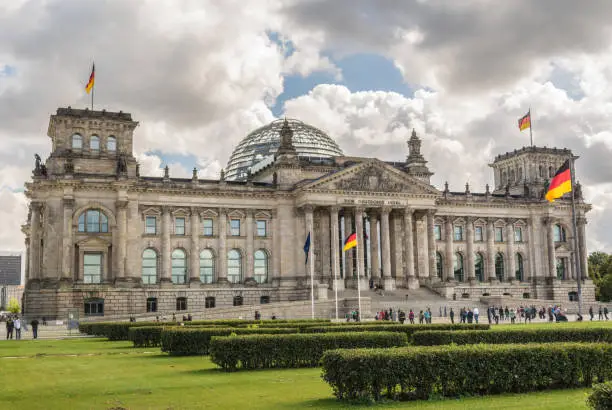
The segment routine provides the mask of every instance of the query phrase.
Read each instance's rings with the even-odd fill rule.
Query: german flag
[[[554,202],[554,200],[561,197],[566,193],[572,192],[572,187],[570,165],[570,160],[568,159],[559,169],[551,180],[548,187],[546,195],[546,199],[550,202]]]
[[[518,124],[520,131],[522,131],[526,129],[531,127],[531,124],[530,111],[518,120]]]
[[[351,249],[357,246],[357,242],[356,233],[353,233],[347,237],[344,243],[343,251],[346,251]]]
[[[88,95],[94,86],[95,82],[95,64],[92,64],[92,70],[87,84],[85,88],[85,89]]]

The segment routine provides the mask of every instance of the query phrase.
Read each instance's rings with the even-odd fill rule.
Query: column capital
[[[307,204],[302,206],[302,209],[304,213],[311,213],[311,215],[314,211],[314,206],[310,204]]]
[[[469,225],[473,223],[476,219],[475,217],[471,216],[466,216],[465,218],[467,226],[468,225]]]
[[[581,217],[577,217],[576,222],[577,220],[577,225],[582,226],[587,225],[588,222],[587,221],[586,217],[580,216]]]
[[[437,211],[436,209],[427,209],[425,212],[427,216],[431,216],[432,217],[436,215]]]
[[[245,209],[244,211],[247,218],[252,218],[254,215],[254,210],[249,208]]]
[[[404,212],[405,216],[411,216],[415,213],[415,209],[411,207],[406,207],[405,209],[404,207]]]
[[[365,209],[365,208],[361,206],[358,206],[354,208],[355,214],[359,213],[362,214],[364,213]]]
[[[170,206],[164,205],[162,207],[161,205],[162,214],[167,214],[172,212],[174,208]]]
[[[334,213],[337,214],[339,213],[341,208],[338,206],[331,206],[330,208],[329,206],[330,213]]]
[[[381,210],[381,214],[386,215],[388,216],[392,210],[393,209],[389,206],[384,206],[380,208]]]
[[[543,218],[543,223],[548,226],[551,226],[557,223],[558,223],[558,218],[557,218],[549,216]]]
[[[223,207],[219,207],[218,210],[219,215],[224,214],[222,215],[226,215],[228,212],[228,208]]]
[[[197,207],[190,207],[190,214],[192,217],[196,217],[200,215],[201,209]]]
[[[126,200],[117,200],[115,203],[116,208],[119,209],[126,209],[128,205],[128,201]]]

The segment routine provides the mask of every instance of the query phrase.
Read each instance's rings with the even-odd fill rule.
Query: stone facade
[[[566,197],[550,204],[543,199],[544,183],[571,154],[568,150],[529,147],[497,157],[491,165],[495,175],[495,190],[472,194],[468,185],[463,192],[440,191],[430,184],[431,174],[421,153],[421,141],[414,131],[408,141],[409,153],[405,162],[386,162],[378,159],[341,156],[314,161],[299,155],[292,142],[293,132],[287,121],[280,131],[280,143],[273,160],[258,168],[243,181],[198,179],[196,169],[191,179],[172,178],[167,167],[163,177],[142,177],[132,152],[133,132],[137,124],[129,114],[61,108],[51,117],[48,134],[52,142],[52,152],[44,164],[37,156],[32,182],[25,184],[31,201],[28,222],[22,227],[27,240],[25,310],[27,314],[61,318],[76,310],[82,315],[140,314],[150,310],[168,312],[310,299],[311,288],[320,301],[327,297],[326,289],[376,285],[386,289],[426,287],[448,298],[478,298],[482,296],[506,296],[565,301],[577,291],[576,257],[585,301],[594,299],[594,288],[587,276],[586,217],[590,207],[576,189],[578,237],[573,238],[571,203]],[[342,242],[352,231],[357,233],[358,248],[342,252]],[[304,241],[311,232],[310,255],[305,265]]]

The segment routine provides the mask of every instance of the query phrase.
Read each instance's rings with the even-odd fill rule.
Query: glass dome
[[[249,167],[253,173],[272,162],[280,144],[280,132],[285,119],[279,119],[248,134],[237,146],[230,157],[225,172],[226,180],[245,180]],[[287,119],[290,127],[293,132],[293,144],[300,158],[308,158],[315,161],[344,155],[337,143],[322,131],[314,127],[295,119]]]

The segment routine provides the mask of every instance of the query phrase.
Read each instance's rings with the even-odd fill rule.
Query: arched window
[[[228,271],[227,274],[227,278],[230,283],[240,283],[242,279],[242,257],[240,251],[233,249],[228,252],[227,257],[228,261],[227,266]]]
[[[172,253],[171,257],[172,261],[172,282],[176,284],[184,284],[186,281],[186,256],[185,252],[181,249],[175,249]]]
[[[511,184],[515,182],[515,171],[516,170],[512,169],[510,171],[510,176],[509,183]]]
[[[545,168],[541,165],[539,167],[539,174],[541,178],[545,178],[546,176],[545,172]]]
[[[554,227],[554,242],[566,242],[566,231],[561,225],[557,224]]]
[[[497,253],[496,257],[495,258],[495,274],[497,278],[500,282],[503,281],[504,277],[504,258],[502,253]]]
[[[504,186],[507,184],[507,174],[505,170],[503,170],[501,176],[501,185]]]
[[[565,279],[566,271],[566,259],[564,258],[558,257],[560,258],[556,258],[556,275],[558,280],[563,280]]]
[[[515,278],[519,281],[524,281],[524,273],[523,258],[521,254],[517,252],[516,257],[516,262],[515,260],[516,267]]]
[[[548,173],[549,178],[552,178],[553,174],[554,176],[554,171],[552,166],[549,166]]]
[[[523,171],[522,167],[519,167],[517,168],[518,182],[522,181],[523,177]]]
[[[90,142],[89,147],[91,151],[99,151],[100,149],[100,140],[98,136],[94,135],[90,137]]]
[[[458,253],[455,253],[453,257],[454,279],[459,282],[463,282],[464,280],[464,269],[463,258],[462,254]]]
[[[157,252],[153,249],[144,249],[142,256],[142,278],[143,284],[155,284],[157,281]]]
[[[483,257],[481,253],[476,253],[475,258],[475,274],[476,278],[479,282],[483,282],[484,280],[484,262]]]
[[[268,272],[268,256],[265,251],[260,249],[255,252],[254,257],[254,278],[256,282],[262,284],[267,282]]]
[[[108,218],[103,212],[98,209],[89,209],[80,214],[78,221],[78,232],[103,233],[108,233]]]
[[[215,262],[213,253],[211,249],[204,249],[200,254],[200,279],[202,283],[208,284],[213,283],[214,277]]]
[[[110,152],[115,152],[116,150],[116,138],[113,136],[109,136],[107,139],[106,149]]]
[[[79,134],[74,134],[72,137],[72,148],[75,149],[82,149],[83,140],[81,135]]]
[[[442,279],[443,275],[443,263],[442,254],[441,256],[440,252],[436,252],[436,264],[437,274],[438,278]]]

